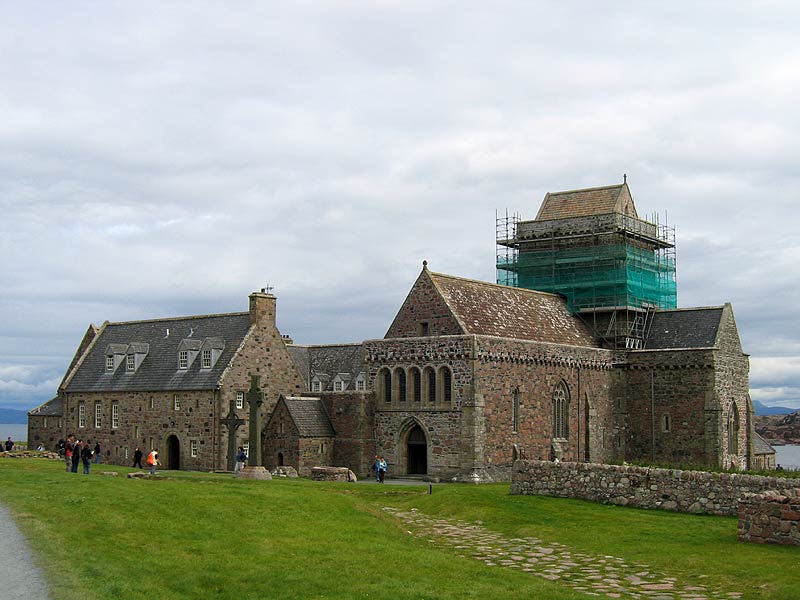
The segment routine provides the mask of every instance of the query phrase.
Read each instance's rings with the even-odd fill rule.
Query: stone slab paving
[[[743,595],[739,592],[709,588],[697,582],[681,582],[676,578],[655,571],[642,563],[632,563],[617,557],[592,555],[574,551],[561,544],[543,541],[533,537],[521,538],[508,538],[484,528],[482,524],[431,518],[413,508],[408,512],[385,506],[383,510],[397,518],[410,528],[410,533],[436,544],[453,548],[460,557],[477,559],[487,565],[519,570],[552,581],[557,581],[588,595],[612,598],[635,598],[645,600],[736,600]]]

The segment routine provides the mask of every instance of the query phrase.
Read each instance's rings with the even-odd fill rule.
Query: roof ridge
[[[656,314],[660,313],[664,313],[685,312],[692,311],[707,310],[724,309],[726,305],[709,305],[711,306],[689,307],[685,307],[666,309],[657,309]]]
[[[621,184],[616,184],[586,188],[582,188],[578,189],[568,190],[553,192],[547,192],[546,195],[552,196],[557,195],[573,193],[595,191],[616,188],[621,188],[627,184],[625,183],[619,183]]]
[[[136,320],[115,322],[109,321],[107,325],[119,325],[142,324],[149,323],[170,322],[182,320],[224,317],[240,316],[249,315],[249,311],[240,311],[242,312],[224,313],[215,313],[199,315],[194,315],[175,317],[157,318],[140,320]]]
[[[430,272],[431,275],[439,276],[461,281],[463,281],[501,288],[504,289],[508,289],[520,292],[529,293],[548,296],[558,298],[563,300],[563,296],[555,293],[546,292],[538,290],[533,290],[525,288],[511,286],[468,278],[445,274],[443,273]]]

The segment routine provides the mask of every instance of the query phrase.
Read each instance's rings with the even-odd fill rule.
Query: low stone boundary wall
[[[762,493],[769,490],[777,490],[784,495],[791,495],[790,490],[799,486],[800,482],[792,479],[728,473],[717,473],[583,463],[532,461],[515,461],[512,473],[511,493],[553,496],[582,499],[603,503],[680,512],[734,516],[738,514],[739,499],[747,494]]]
[[[318,466],[311,469],[311,479],[317,481],[333,481],[354,482],[358,481],[356,475],[346,467],[326,467]]]
[[[749,542],[800,546],[800,490],[791,490],[790,494],[786,495],[775,492],[768,492],[761,494],[745,494],[739,504],[739,513],[738,536],[739,540]]]

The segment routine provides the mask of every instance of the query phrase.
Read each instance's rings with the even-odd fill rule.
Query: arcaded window
[[[520,403],[519,396],[519,389],[515,389],[512,393],[512,432],[518,432],[519,412],[519,407]]]
[[[452,372],[449,367],[441,367],[442,393],[442,400],[444,404],[449,405],[452,403]]]
[[[395,371],[397,377],[398,385],[398,400],[401,402],[405,402],[406,400],[407,387],[406,374],[404,369],[398,367]]]
[[[568,425],[569,413],[569,397],[566,385],[562,380],[554,390],[552,403],[553,417],[553,437],[557,439],[568,439],[569,431]]]
[[[419,404],[421,403],[422,393],[421,378],[421,374],[418,368],[413,367],[410,372],[411,374],[411,379],[413,398],[413,402]]]
[[[387,369],[383,369],[380,375],[381,387],[381,391],[383,396],[384,402],[388,403],[392,403],[392,379],[391,372]]]
[[[728,422],[728,453],[738,455],[738,447],[739,431],[740,425],[738,411],[736,404],[732,401],[729,413]]]
[[[430,367],[426,367],[424,373],[424,380],[427,387],[427,392],[426,396],[427,400],[430,404],[434,404],[436,400],[436,372]]]

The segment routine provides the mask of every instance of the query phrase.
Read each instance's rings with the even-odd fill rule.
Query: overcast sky
[[[1,2],[0,32],[0,407],[29,409],[52,397],[88,323],[247,310],[247,294],[269,284],[278,298],[278,325],[300,343],[348,342],[382,337],[426,259],[434,271],[494,281],[495,211],[508,209],[533,219],[545,192],[620,183],[625,172],[640,215],[658,214],[677,228],[678,306],[733,305],[744,348],[751,356],[751,396],[767,404],[800,407],[800,245],[797,234],[800,180],[800,9],[792,2],[393,2]]]

